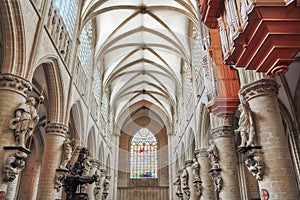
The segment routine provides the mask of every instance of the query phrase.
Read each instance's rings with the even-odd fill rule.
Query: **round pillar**
[[[209,175],[209,171],[211,167],[209,161],[207,150],[204,148],[202,148],[195,151],[195,155],[200,165],[200,177],[202,182],[201,183],[201,191],[200,200],[214,200],[214,185],[210,173]]]
[[[38,190],[37,199],[43,200],[47,200],[60,199],[61,193],[55,189],[55,183],[56,169],[58,169],[61,163],[64,141],[67,133],[68,128],[65,125],[57,123],[51,123],[46,125],[46,134],[44,152],[40,177]]]
[[[96,159],[91,159],[90,161],[92,165],[90,170],[89,175],[91,176],[95,175],[96,171],[98,168],[100,164],[100,161]],[[94,200],[95,198],[94,192],[95,186],[96,185],[95,182],[93,183],[88,185],[87,189],[87,193],[89,198],[89,200]],[[100,180],[100,177],[99,178]]]
[[[231,126],[223,126],[214,128],[210,131],[218,150],[219,163],[221,171],[221,176],[222,180],[221,187],[218,197],[224,200],[226,199],[235,200],[240,200],[240,190],[238,178],[237,157],[234,140],[234,135],[233,130]]]
[[[288,146],[287,137],[284,133],[284,130],[279,107],[277,94],[279,86],[277,84],[273,79],[261,79],[261,80],[253,82],[244,86],[240,91],[240,95],[248,102],[251,109],[254,120],[256,134],[255,135],[257,145],[262,146],[262,153],[261,157],[264,164],[263,171],[262,180],[258,181],[259,185],[261,198],[267,198],[266,195],[269,195],[269,199],[299,199],[299,194],[297,187],[292,164],[290,151]]]
[[[6,73],[2,73],[4,74],[0,74],[0,108],[1,112],[0,121],[0,164],[1,162],[0,168],[4,170],[4,164],[9,156],[16,152],[17,149],[13,150],[6,150],[3,148],[10,147],[16,147],[16,143],[14,135],[14,130],[9,128],[10,120],[15,117],[15,110],[20,104],[25,102],[29,91],[33,90],[32,89],[31,83],[27,80],[21,77]],[[7,187],[10,182],[4,181],[4,173],[0,173],[0,192],[6,193]],[[8,190],[11,191],[15,191],[16,184],[11,184]]]

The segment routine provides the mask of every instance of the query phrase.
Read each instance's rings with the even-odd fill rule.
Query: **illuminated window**
[[[76,17],[77,9],[77,5],[76,0],[54,0],[54,4],[56,8],[58,8],[60,16],[61,16],[66,26],[66,29],[69,35],[72,36],[72,35],[74,28]]]
[[[102,99],[101,113],[105,121],[107,122],[108,114],[108,100],[107,95],[108,94],[104,93]]]
[[[131,141],[130,148],[130,178],[133,179],[156,178],[158,177],[157,172],[157,142],[155,137],[153,133],[147,128],[141,128],[134,136]]]
[[[88,78],[90,69],[92,62],[91,64],[92,57],[91,59],[92,51],[92,39],[93,33],[92,24],[90,20],[84,27],[80,36],[80,43],[78,51],[78,56],[81,63],[81,65],[86,76],[87,76]]]
[[[100,83],[101,85],[99,71],[97,68],[94,70],[94,74],[93,79],[94,77],[93,86],[93,93],[96,100],[96,103],[99,104],[100,100]]]

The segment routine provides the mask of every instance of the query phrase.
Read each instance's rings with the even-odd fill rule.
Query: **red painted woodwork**
[[[210,111],[219,116],[223,116],[231,114],[234,112],[240,102],[237,94],[240,88],[238,79],[238,75],[236,70],[230,68],[230,66],[224,65],[222,58],[222,54],[219,33],[217,29],[210,29],[211,43],[212,45],[208,48],[215,64],[214,67],[214,71],[216,82],[216,87],[217,91],[213,97],[212,95],[212,99],[207,105]]]
[[[246,69],[255,70],[259,72],[264,72],[273,75],[281,75],[286,72],[290,63],[294,60],[295,56],[300,50],[300,7],[296,7],[296,2],[292,2],[289,6],[279,5],[275,6],[271,4],[264,3],[261,7],[259,3],[254,4],[254,9],[249,15],[249,22],[246,28],[234,41],[235,47],[230,56],[225,60],[226,64],[234,64],[238,67],[242,67]]]
[[[217,28],[218,26],[217,18],[221,16],[219,15],[223,12],[224,6],[224,0],[199,0],[200,10],[200,11],[202,18],[203,23],[207,25],[210,28]]]

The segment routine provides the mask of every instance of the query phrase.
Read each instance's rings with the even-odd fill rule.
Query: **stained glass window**
[[[54,3],[55,7],[59,9],[59,13],[63,20],[66,26],[66,29],[69,35],[72,36],[72,35],[74,28],[76,18],[77,8],[76,0],[54,0]]]
[[[134,136],[131,141],[130,148],[130,178],[133,179],[156,178],[158,177],[157,170],[157,141],[154,135],[149,129],[144,127],[139,130]]]

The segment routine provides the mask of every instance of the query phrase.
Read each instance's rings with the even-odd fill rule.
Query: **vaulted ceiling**
[[[103,73],[103,86],[111,91],[110,105],[114,106],[116,122],[121,115],[123,115],[133,105],[140,105],[138,107],[153,105],[171,121],[178,102],[177,96],[181,93],[182,83],[181,73],[183,65],[189,64],[191,60],[190,37],[192,30],[198,30],[198,18],[196,1],[188,0],[86,0],[83,6],[81,26],[83,26],[90,20],[95,19],[96,23],[96,31],[95,58],[96,66],[100,67]]]

